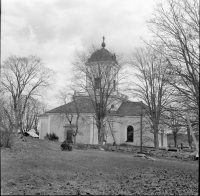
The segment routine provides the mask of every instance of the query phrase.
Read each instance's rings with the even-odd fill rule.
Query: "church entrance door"
[[[67,142],[69,143],[73,143],[73,134],[72,130],[67,130],[66,139]]]

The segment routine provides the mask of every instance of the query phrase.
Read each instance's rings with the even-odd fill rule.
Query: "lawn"
[[[71,152],[60,150],[60,143],[36,139],[28,137],[26,142],[17,141],[15,145],[12,149],[1,149],[1,194],[6,195],[65,195],[83,195],[127,195],[142,194],[151,195],[155,194],[160,195],[198,195],[198,168],[199,166],[197,161],[187,161],[160,159],[156,159],[155,161],[143,159],[138,157],[133,157],[133,154],[128,154],[88,149],[90,150],[73,149]]]

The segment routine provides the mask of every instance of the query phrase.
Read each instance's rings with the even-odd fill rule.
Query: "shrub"
[[[47,139],[53,141],[58,141],[59,139],[58,135],[57,137],[55,133],[52,133],[48,134],[48,132],[44,138],[45,139]]]
[[[125,143],[121,143],[120,145],[119,143],[119,146],[126,147],[130,146],[129,145]]]
[[[92,146],[90,144],[86,144],[78,143],[76,145],[78,150],[79,149],[85,149],[86,150]]]
[[[14,135],[13,135],[12,131],[4,131],[2,130],[0,131],[1,135],[1,142],[0,140],[1,144],[0,142],[0,147],[11,148],[12,147],[14,142],[13,139]]]
[[[64,141],[61,145],[61,150],[63,151],[67,151],[65,150],[69,151],[72,151],[72,145],[71,147],[70,143],[68,143],[65,139]]]
[[[30,135],[26,132],[24,132],[23,135],[24,136],[26,137]]]

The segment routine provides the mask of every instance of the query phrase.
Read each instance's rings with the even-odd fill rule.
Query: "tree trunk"
[[[101,131],[102,130],[98,129],[98,144],[101,144]]]
[[[174,144],[174,147],[177,147],[177,132],[175,131],[173,131]]]
[[[191,138],[190,131],[189,127],[187,127],[187,131],[188,141],[189,147],[192,148],[192,142]]]
[[[100,119],[98,125],[97,124],[98,132],[98,144],[102,145],[104,140],[104,130],[103,123],[103,119]]]
[[[108,124],[110,129],[113,140],[116,145],[116,141],[114,133],[113,122],[111,126],[110,121]]]
[[[159,145],[158,134],[158,130],[155,130],[154,133],[154,144],[155,150],[159,150]]]
[[[18,126],[19,128],[18,124],[19,126],[18,112],[17,110],[14,110],[14,131],[16,135],[18,132]]]
[[[101,129],[100,122],[97,122],[98,136],[98,144],[102,143],[101,142]]]
[[[24,132],[23,129],[22,125],[23,127],[23,123],[20,119],[19,123],[19,127],[20,133],[23,133]]]
[[[76,143],[76,138],[78,131],[78,125],[76,123],[76,129],[75,134],[72,130],[73,136],[73,140],[75,141],[73,141],[75,145]]]
[[[102,130],[101,130],[99,131],[98,132],[98,144],[102,145],[104,140],[102,132]]]

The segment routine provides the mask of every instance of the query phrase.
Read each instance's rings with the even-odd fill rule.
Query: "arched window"
[[[133,142],[134,140],[134,131],[133,126],[130,126],[130,124],[127,128],[127,142]]]

